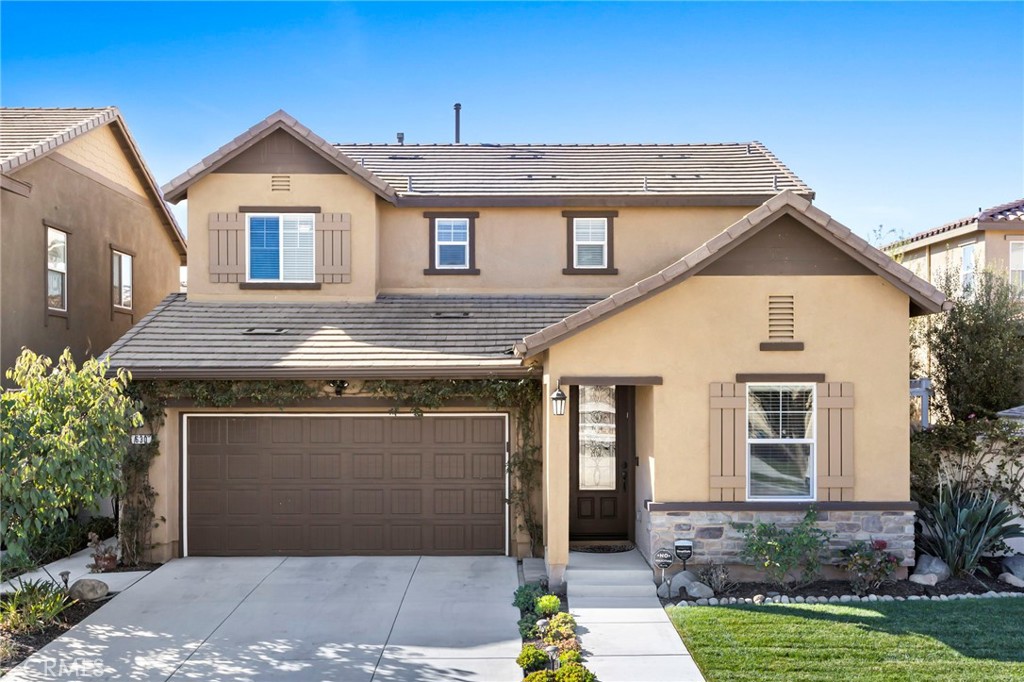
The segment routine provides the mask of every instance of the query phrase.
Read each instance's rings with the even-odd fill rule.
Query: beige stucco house
[[[151,478],[158,495],[157,559],[196,554],[524,554],[530,547],[506,505],[509,416],[466,400],[419,417],[388,414],[391,404],[360,389],[369,381],[535,377],[541,383],[540,439],[543,551],[552,581],[560,581],[574,540],[631,540],[646,554],[677,539],[694,540],[694,562],[735,562],[739,547],[730,520],[789,519],[814,504],[841,544],[856,538],[885,537],[907,566],[914,563],[906,398],[908,319],[942,309],[943,294],[812,205],[812,190],[759,143],[703,145],[333,145],[278,111],[163,187],[170,202],[187,199],[191,250],[188,293],[170,296],[110,349],[113,362],[143,380],[304,380],[323,388],[322,397],[271,408],[243,404],[217,409],[182,400],[169,402]]]
[[[79,362],[108,348],[168,294],[179,289],[179,271],[186,257],[185,241],[117,108],[96,109],[0,108],[0,321],[0,376],[13,365],[23,346],[55,359],[68,347]]]

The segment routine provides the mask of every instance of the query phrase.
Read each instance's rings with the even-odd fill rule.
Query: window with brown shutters
[[[853,411],[854,405],[853,384],[848,382],[817,383],[817,444],[816,449],[817,501],[850,501],[854,500],[853,441]]]
[[[710,391],[710,501],[743,501],[746,497],[746,383],[711,383]]]
[[[316,216],[315,235],[315,274],[317,282],[328,283],[351,283],[351,274],[350,252],[351,248],[351,213],[321,213]]]
[[[209,217],[209,267],[210,281],[216,283],[229,283],[244,282],[246,275],[246,258],[245,213],[211,213]]]

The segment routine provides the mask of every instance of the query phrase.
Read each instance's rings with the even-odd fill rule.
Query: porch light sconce
[[[567,395],[561,390],[560,384],[550,396],[553,416],[561,416],[565,415]]]

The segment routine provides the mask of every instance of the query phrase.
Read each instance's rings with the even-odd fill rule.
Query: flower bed
[[[519,629],[524,644],[516,663],[522,668],[525,682],[596,682],[596,676],[584,666],[574,617],[566,611],[566,603],[556,595],[549,594],[539,584],[530,583],[519,586],[514,595],[513,605],[520,609]]]

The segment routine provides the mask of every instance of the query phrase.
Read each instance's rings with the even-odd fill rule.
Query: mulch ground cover
[[[56,623],[39,632],[28,634],[16,634],[0,629],[0,675],[4,674],[50,642],[63,634],[102,606],[106,602],[101,600],[96,602],[76,603],[63,612]]]

